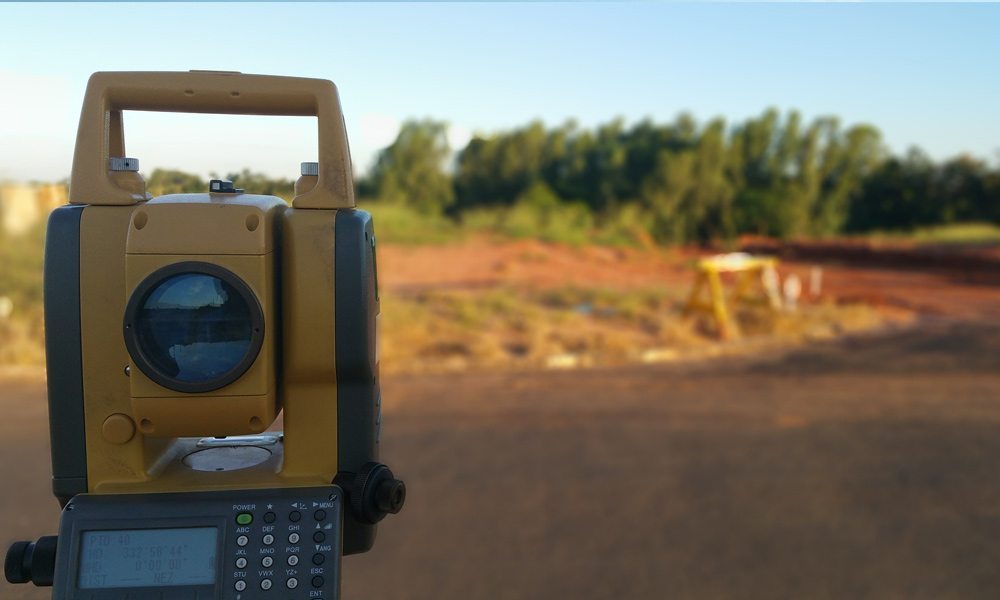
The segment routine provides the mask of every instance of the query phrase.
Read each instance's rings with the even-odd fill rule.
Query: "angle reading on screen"
[[[218,530],[212,527],[169,529],[84,531],[82,535],[79,571],[79,585],[80,589],[209,585],[215,582],[216,575]]]

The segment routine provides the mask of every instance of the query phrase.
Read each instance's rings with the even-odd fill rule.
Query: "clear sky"
[[[87,77],[96,70],[171,70],[210,69],[329,78],[339,85],[357,172],[366,169],[379,148],[391,142],[400,121],[414,116],[448,120],[456,144],[463,144],[471,132],[487,132],[523,124],[537,118],[554,125],[572,117],[587,126],[622,116],[630,123],[646,116],[665,121],[686,110],[702,120],[721,115],[734,122],[772,107],[800,109],[807,118],[834,113],[846,124],[867,122],[878,126],[893,152],[917,144],[937,159],[965,152],[995,161],[1000,153],[1000,5],[854,4],[662,4],[652,3],[518,4],[106,4],[0,5],[0,179],[58,179],[69,174],[77,120]],[[205,174],[248,166],[275,176],[297,177],[299,161],[316,159],[313,119],[128,113],[125,120],[128,154],[140,158],[144,173],[159,165]]]

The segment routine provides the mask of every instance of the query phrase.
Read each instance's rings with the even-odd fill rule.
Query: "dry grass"
[[[758,306],[742,308],[734,313],[744,337],[734,343],[720,342],[706,317],[682,317],[680,297],[658,287],[635,291],[565,288],[541,291],[506,289],[472,292],[435,291],[411,296],[384,294],[380,327],[382,368],[389,372],[433,372],[496,368],[557,368],[667,361],[758,351],[761,345],[797,344],[877,327],[886,321],[878,310],[863,304],[840,305],[829,303],[802,306],[794,312],[777,312]],[[0,320],[0,365],[44,365],[43,327],[40,313],[29,319]]]
[[[678,285],[676,267],[688,259],[677,249],[669,259],[662,250],[640,252],[593,246],[564,248],[551,245],[517,244],[515,261],[484,253],[482,245],[468,244],[431,253],[428,260],[387,270],[384,282],[407,283],[407,273],[430,271],[442,276],[440,281],[413,281],[418,287],[462,283],[481,274],[483,264],[497,263],[499,271],[480,283],[493,287],[460,286],[449,291],[427,291],[408,295],[384,285],[380,348],[383,368],[388,371],[450,371],[471,368],[550,368],[666,361],[736,352],[753,352],[760,342],[797,343],[878,326],[883,319],[875,309],[862,305],[840,306],[832,304],[805,305],[795,312],[773,312],[757,306],[738,310],[734,316],[745,336],[737,345],[718,342],[712,325],[702,318],[682,318],[681,308],[689,283]],[[15,311],[7,319],[0,319],[0,365],[40,365],[44,363],[43,322],[41,305],[43,225],[23,236],[0,239],[0,296],[10,297]],[[417,245],[453,239],[453,232],[442,223],[409,241]],[[393,232],[393,207],[383,207],[383,226]],[[453,267],[464,258],[466,270],[441,271],[443,265]],[[415,246],[405,246],[407,256],[413,253]],[[390,253],[388,257],[400,261],[404,257]]]
[[[839,305],[830,303],[804,305],[794,312],[774,311],[758,306],[745,307],[734,313],[744,337],[737,344],[719,342],[710,321],[702,317],[683,318],[681,290],[656,287],[627,291],[602,288],[569,287],[544,290],[502,288],[485,291],[435,291],[406,296],[390,293],[383,294],[380,349],[383,369],[390,372],[431,372],[481,368],[551,368],[666,361],[754,350],[760,343],[800,343],[878,327],[885,319],[876,309],[862,304]],[[43,323],[40,307],[0,321],[0,365],[40,365],[44,363]]]
[[[804,305],[793,311],[772,311],[763,307],[749,307],[737,311],[735,316],[744,335],[737,344],[720,342],[705,319],[682,317],[680,297],[660,288],[632,291],[566,288],[533,292],[508,288],[481,292],[429,292],[410,297],[390,296],[384,299],[382,322],[382,367],[389,372],[446,371],[473,368],[551,368],[653,362],[724,354],[740,350],[755,351],[762,344],[795,344],[881,326],[885,318],[876,310],[863,304],[841,305],[830,303]]]

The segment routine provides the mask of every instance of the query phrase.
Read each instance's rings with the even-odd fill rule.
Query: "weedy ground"
[[[744,306],[733,313],[742,334],[737,340],[721,341],[712,319],[699,315],[684,317],[681,290],[654,288],[622,291],[598,288],[568,287],[548,290],[500,289],[479,292],[459,291],[428,291],[409,296],[388,296],[383,303],[381,358],[386,371],[437,371],[480,367],[557,368],[682,360],[735,352],[760,350],[762,346],[795,344],[874,328],[886,323],[886,316],[875,308],[862,304],[839,305],[833,302],[804,305],[793,311],[776,311],[764,306]]]
[[[994,288],[961,280],[960,273],[926,273],[912,269],[876,269],[833,262],[823,266],[823,292],[814,299],[800,303],[796,310],[774,311],[756,304],[732,308],[742,337],[722,342],[713,322],[704,316],[684,317],[682,308],[693,281],[693,261],[709,251],[695,248],[663,248],[647,245],[570,244],[465,231],[446,219],[414,223],[411,214],[379,210],[379,263],[383,306],[380,327],[382,368],[388,372],[416,372],[506,368],[517,369],[560,368],[690,360],[732,353],[749,353],[883,327],[918,314],[985,314],[996,309]],[[42,264],[43,224],[24,235],[0,237],[0,299],[7,298],[14,309],[0,320],[0,365],[43,365]],[[784,260],[778,268],[783,277],[795,273],[805,284],[817,265]],[[982,237],[982,227],[971,227],[940,236]]]

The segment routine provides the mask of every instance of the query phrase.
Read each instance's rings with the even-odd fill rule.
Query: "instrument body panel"
[[[61,520],[53,600],[255,600],[336,600],[339,596],[344,492],[337,486],[331,486],[182,493],[77,495],[65,507]]]

